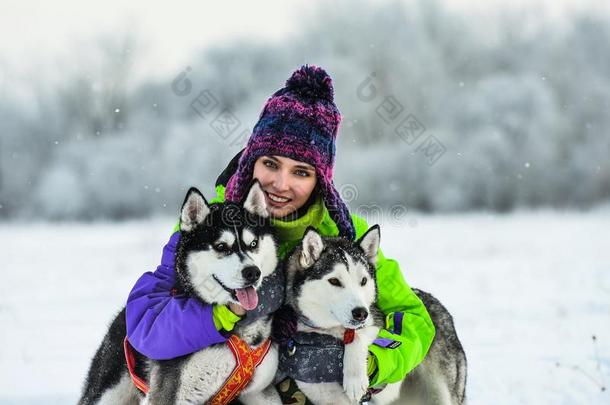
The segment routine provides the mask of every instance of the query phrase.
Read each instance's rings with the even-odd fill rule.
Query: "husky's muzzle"
[[[241,272],[244,280],[244,287],[242,288],[232,289],[223,284],[214,274],[213,276],[214,280],[226,291],[230,294],[233,299],[239,302],[239,303],[244,309],[249,311],[254,309],[258,304],[258,296],[254,285],[260,280],[261,272],[259,268],[255,266],[248,266],[243,268]]]
[[[362,324],[364,323],[368,316],[368,312],[366,308],[362,307],[357,307],[352,310],[352,322],[356,324]]]

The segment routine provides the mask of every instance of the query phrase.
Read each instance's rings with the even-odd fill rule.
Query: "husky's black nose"
[[[357,307],[352,310],[352,315],[354,320],[361,322],[365,320],[368,316],[368,311],[363,307]]]
[[[249,266],[242,269],[242,275],[244,279],[247,283],[255,283],[259,278],[261,274],[261,272],[259,268],[255,266]]]

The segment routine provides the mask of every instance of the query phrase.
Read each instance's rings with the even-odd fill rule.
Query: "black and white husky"
[[[257,291],[264,280],[277,274],[277,242],[270,226],[264,193],[255,180],[242,204],[226,203],[209,205],[198,189],[190,188],[181,209],[181,237],[177,247],[176,260],[177,289],[210,304],[240,303],[249,310],[258,303]],[[202,404],[214,396],[235,368],[236,362],[228,346],[224,344],[215,345],[190,355],[171,360],[157,361],[148,360],[136,352],[136,374],[148,381],[149,391],[145,398],[131,381],[123,351],[123,340],[125,336],[125,311],[123,310],[113,322],[91,364],[80,404],[131,404],[135,403],[162,404]],[[262,363],[258,366],[253,378],[238,398],[246,404],[265,404],[280,401],[272,382],[277,369],[278,355],[277,349],[273,343]],[[254,349],[258,347],[271,335],[271,316],[265,316],[245,325],[237,323],[233,332]]]
[[[296,336],[280,349],[279,376],[291,376],[305,396],[315,404],[355,404],[368,394],[367,358],[369,345],[373,343],[383,322],[383,317],[376,307],[375,266],[380,237],[379,226],[373,226],[355,243],[344,239],[323,237],[313,228],[308,228],[300,245],[293,251],[286,264],[286,302],[294,311],[298,319]],[[388,385],[369,399],[372,404],[387,404],[397,400],[402,404],[460,405],[465,403],[466,357],[456,334],[451,315],[434,297],[422,291],[414,290],[426,306],[436,328],[436,336],[425,360],[402,381]],[[348,330],[355,330],[353,338],[345,339]]]

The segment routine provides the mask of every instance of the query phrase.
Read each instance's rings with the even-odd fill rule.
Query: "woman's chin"
[[[290,214],[295,213],[293,212],[297,211],[291,208],[280,208],[268,206],[268,210],[271,217],[278,219],[283,218],[290,216]]]
[[[289,203],[282,206],[278,206],[268,201],[267,205],[267,209],[271,217],[278,218],[282,218],[288,216],[292,213],[296,211],[296,210],[293,204]]]
[[[279,209],[268,207],[268,210],[271,217],[276,218],[281,218],[289,214],[288,210]]]

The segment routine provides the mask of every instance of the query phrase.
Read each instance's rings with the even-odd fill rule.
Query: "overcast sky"
[[[140,0],[108,0],[93,2],[78,0],[0,0],[0,67],[7,67],[15,74],[26,71],[36,71],[40,64],[48,64],[59,58],[70,58],[69,51],[74,49],[74,42],[84,42],[102,33],[125,32],[126,27],[132,28],[147,46],[141,51],[139,71],[145,75],[167,75],[181,70],[188,62],[193,50],[241,36],[256,37],[266,40],[277,40],[298,30],[299,16],[315,2],[303,0],[266,0],[261,2],[243,1],[194,1],[152,2]],[[610,9],[608,0],[512,0],[512,7],[521,7],[525,4],[545,10],[553,16],[560,16],[577,8],[594,7],[606,12]],[[489,8],[496,8],[507,2],[499,0],[446,0],[451,7],[465,9],[473,13],[483,12]]]

